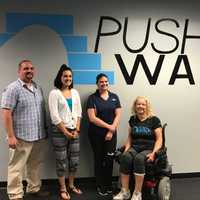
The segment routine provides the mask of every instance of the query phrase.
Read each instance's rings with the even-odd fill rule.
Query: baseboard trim
[[[176,173],[172,174],[172,178],[195,178],[200,177],[200,172],[194,172],[192,173]]]
[[[185,178],[196,178],[200,177],[200,172],[196,172],[192,173],[176,173],[172,174],[172,179]],[[76,181],[80,183],[81,184],[87,183],[91,183],[91,184],[95,183],[95,178],[93,177],[83,177],[81,178],[76,178]],[[56,179],[43,179],[42,182],[42,184],[46,186],[51,185],[56,185],[58,184],[58,180]],[[6,187],[7,182],[3,181],[1,182],[0,183],[0,187],[3,188],[1,187]],[[117,181],[118,177],[116,175],[114,178],[113,176],[113,181]],[[24,180],[23,184],[26,185],[26,183]]]

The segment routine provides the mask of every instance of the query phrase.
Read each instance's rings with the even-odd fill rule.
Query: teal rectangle
[[[63,40],[63,42],[68,53],[69,52],[87,52],[87,37],[85,36],[65,36],[61,35],[61,37]]]
[[[68,63],[71,68],[75,70],[100,70],[101,66],[101,54],[91,53],[83,54],[85,53],[69,53],[68,56]]]

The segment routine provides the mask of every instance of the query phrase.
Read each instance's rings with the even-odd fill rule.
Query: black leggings
[[[96,180],[97,187],[111,187],[112,185],[112,181],[113,163],[113,158],[116,147],[117,138],[115,132],[113,135],[112,139],[109,141],[105,141],[105,134],[101,133],[98,133],[92,132],[90,133],[89,134],[89,139],[93,150],[94,156],[94,169]]]

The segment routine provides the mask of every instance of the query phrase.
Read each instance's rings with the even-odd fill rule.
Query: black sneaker
[[[97,187],[97,193],[102,196],[107,196],[108,194],[108,192],[103,188]]]

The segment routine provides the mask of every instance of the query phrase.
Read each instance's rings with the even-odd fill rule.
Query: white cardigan
[[[56,125],[62,122],[64,123],[67,128],[71,128],[72,129],[76,128],[77,121],[78,117],[81,117],[82,113],[81,103],[79,94],[77,90],[73,89],[71,89],[72,101],[72,113],[65,98],[62,93],[59,89],[52,89],[49,95],[49,108],[52,124]]]

